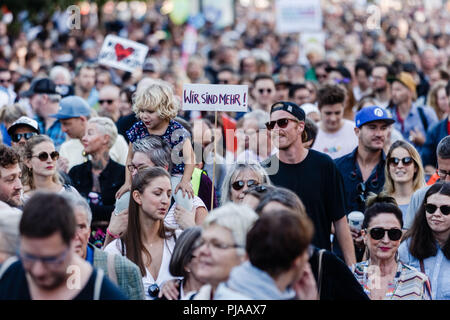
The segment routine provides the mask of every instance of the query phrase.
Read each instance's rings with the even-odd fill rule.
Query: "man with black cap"
[[[69,96],[62,99],[59,104],[60,106],[58,113],[49,115],[61,121],[62,131],[64,132],[71,138],[62,144],[60,150],[60,159],[67,162],[63,168],[66,173],[74,166],[85,162],[89,159],[84,152],[84,148],[81,142],[82,138],[85,134],[87,122],[91,115],[91,109],[85,99],[78,96]],[[113,160],[124,165],[126,161],[128,146],[125,140],[122,136],[118,136],[114,145],[110,150],[110,155]]]
[[[389,131],[389,127],[395,122],[386,109],[378,106],[370,106],[362,109],[355,115],[355,133],[358,138],[358,145],[352,152],[334,160],[343,178],[346,197],[346,214],[355,211],[365,212],[365,199],[370,192],[378,194],[383,188],[385,181],[384,169],[386,157],[383,150]],[[360,233],[352,235],[357,241],[357,245],[362,245],[362,239]]]
[[[66,139],[66,134],[62,131],[60,122],[56,119],[50,116],[58,111],[59,103],[61,97],[56,90],[56,86],[53,81],[48,78],[40,78],[34,80],[31,84],[30,89],[22,94],[24,97],[29,97],[32,110],[35,115],[35,119],[38,123],[39,130],[41,134],[48,135],[53,141],[57,150]]]
[[[305,132],[305,113],[296,103],[280,101],[271,106],[270,121],[266,125],[268,129],[272,131],[275,146],[279,149],[278,153],[262,163],[269,175],[272,182],[276,185],[287,188],[295,192],[303,202],[309,215],[314,223],[315,233],[312,243],[318,247],[330,250],[331,246],[330,236],[333,223],[339,243],[343,249],[345,262],[350,265],[356,262],[351,235],[344,209],[345,208],[343,184],[342,177],[333,161],[329,156],[314,150],[306,149],[303,145],[303,141],[306,141]]]
[[[11,146],[17,150],[19,148],[23,148],[26,144],[27,140],[28,140],[33,136],[40,133],[37,121],[25,116],[23,116],[18,119],[9,127],[7,131],[11,138]]]

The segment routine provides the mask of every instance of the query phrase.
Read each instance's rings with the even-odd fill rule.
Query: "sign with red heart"
[[[149,49],[148,47],[140,43],[113,35],[108,35],[105,39],[99,54],[99,63],[119,69],[132,72],[137,68],[142,67],[143,64]]]

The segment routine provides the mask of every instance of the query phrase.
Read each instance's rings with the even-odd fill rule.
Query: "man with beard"
[[[371,76],[372,80],[372,86],[373,96],[375,100],[377,105],[383,108],[389,107],[391,97],[389,85],[388,81],[388,77],[390,74],[390,69],[388,65],[382,64],[377,64],[372,70]]]
[[[63,196],[52,193],[37,192],[25,205],[19,228],[21,237],[20,244],[19,258],[13,257],[4,262],[0,271],[0,300],[126,300],[124,294],[105,276],[103,270],[94,268],[75,253],[75,241],[76,223],[74,211]]]
[[[0,201],[1,201],[14,208],[19,208],[22,206],[21,193],[23,187],[21,181],[21,170],[19,164],[19,156],[17,152],[11,148],[4,145],[0,145]]]
[[[290,189],[298,195],[306,207],[306,211],[314,223],[315,233],[312,242],[315,246],[329,250],[332,248],[330,238],[332,225],[334,225],[339,243],[343,249],[345,262],[350,265],[356,261],[350,232],[344,209],[345,207],[342,176],[331,158],[327,155],[317,151],[305,148],[302,143],[306,141],[305,130],[305,113],[299,106],[291,102],[277,102],[271,107],[270,120],[266,126],[272,132],[275,146],[279,149],[278,153],[272,156],[262,163],[268,173],[273,184]]]
[[[335,160],[336,165],[343,176],[346,199],[346,214],[355,211],[365,212],[365,201],[369,192],[379,193],[383,188],[385,181],[384,169],[386,156],[383,149],[389,130],[389,126],[395,122],[389,115],[385,109],[377,106],[372,106],[361,109],[355,116],[355,133],[358,138],[358,146],[350,153]],[[358,244],[362,246],[362,240],[359,233],[353,232],[354,239],[358,238]]]

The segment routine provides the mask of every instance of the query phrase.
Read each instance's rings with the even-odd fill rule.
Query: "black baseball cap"
[[[39,78],[41,79],[37,79],[33,80],[30,86],[29,90],[26,91],[21,94],[22,97],[29,97],[35,94],[59,94],[56,90],[56,86],[54,82],[51,79],[47,78]]]

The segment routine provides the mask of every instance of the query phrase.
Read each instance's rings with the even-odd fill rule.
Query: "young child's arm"
[[[124,184],[117,192],[115,196],[116,199],[120,198],[126,192],[131,190],[131,172],[129,171],[127,166],[132,163],[131,162],[133,157],[132,147],[132,143],[130,142],[129,141],[129,145],[127,157],[125,168],[125,180]]]
[[[182,178],[180,182],[175,189],[174,194],[176,194],[178,190],[182,190],[183,196],[185,196],[187,192],[189,198],[194,198],[194,192],[191,184],[191,180],[195,165],[194,153],[190,139],[186,139],[183,144],[183,161],[185,165],[184,168],[184,172]]]

